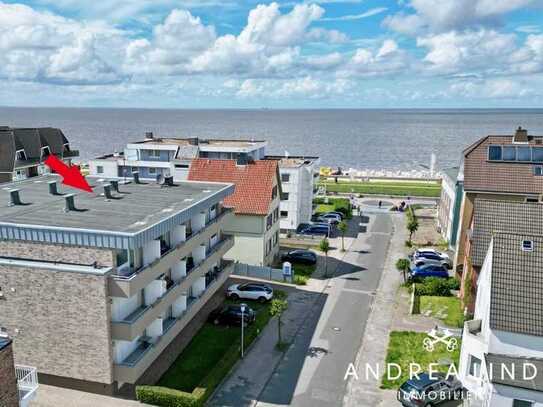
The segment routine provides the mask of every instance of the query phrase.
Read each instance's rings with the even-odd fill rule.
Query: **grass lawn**
[[[400,181],[388,182],[377,182],[339,181],[336,183],[333,181],[321,181],[318,185],[325,185],[328,192],[348,193],[369,194],[389,195],[408,196],[439,197],[441,193],[441,184],[433,182],[404,182]]]
[[[420,296],[420,312],[423,316],[431,312],[430,316],[437,318],[444,322],[444,324],[450,327],[459,328],[463,327],[464,319],[460,299],[456,297]]]
[[[213,374],[213,369],[222,360],[235,344],[240,344],[240,327],[216,326],[207,322],[200,330],[170,368],[162,377],[157,385],[191,393],[204,379],[209,374]],[[245,348],[249,345],[267,324],[270,318],[269,310],[270,303],[262,304],[252,301],[244,300],[257,314],[255,322],[245,329]],[[234,301],[227,301],[228,304]]]
[[[432,363],[444,364],[438,370],[446,373],[449,367],[446,361],[452,361],[458,370],[461,342],[458,337],[458,348],[452,352],[448,352],[445,345],[440,343],[436,344],[436,349],[432,352],[427,352],[423,347],[423,340],[428,336],[424,333],[395,331],[391,333],[386,359],[386,363],[395,363],[401,366],[402,376],[396,380],[389,380],[386,376],[386,370],[383,374],[381,389],[398,389],[401,384],[409,378],[409,367],[411,363],[416,363],[420,365],[422,369],[428,371],[428,365]],[[396,376],[396,369],[391,369],[392,376]]]
[[[298,285],[306,285],[308,280],[316,269],[316,265],[309,265],[294,263],[292,265],[294,272],[294,283]]]
[[[316,213],[324,213],[328,212],[335,211],[335,205],[333,204],[318,204],[315,210]]]

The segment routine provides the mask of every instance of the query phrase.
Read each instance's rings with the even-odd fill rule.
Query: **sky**
[[[19,106],[190,108],[400,108],[543,107],[543,0],[332,0],[267,2],[248,0],[93,0],[50,0],[0,1],[0,106]]]

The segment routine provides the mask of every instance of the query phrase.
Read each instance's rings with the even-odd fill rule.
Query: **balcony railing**
[[[122,366],[135,367],[151,349],[159,344],[160,340],[166,333],[169,330],[177,323],[182,320],[187,316],[190,309],[201,300],[201,299],[210,289],[216,285],[216,281],[218,281],[220,276],[222,276],[223,272],[231,266],[233,262],[225,261],[220,268],[215,274],[214,279],[207,284],[205,290],[197,296],[191,296],[187,298],[186,308],[182,314],[175,318],[172,317],[165,320],[163,327],[164,327],[162,336],[158,338],[158,341],[151,342],[150,337],[142,337],[137,348],[120,363],[116,363]]]
[[[37,369],[33,367],[18,365],[16,365],[15,368],[18,386],[19,395],[19,399],[21,406],[27,405],[28,401],[34,397],[39,385],[38,386],[38,382]]]
[[[179,249],[188,242],[201,234],[211,225],[217,222],[227,214],[233,211],[230,209],[225,209],[213,219],[209,220],[199,231],[187,234],[184,241],[177,244],[163,252],[161,251],[161,257],[156,259],[152,262],[135,270],[131,268],[126,268],[126,267],[122,269],[123,273],[121,274],[115,274],[113,278],[120,280],[130,280],[136,275],[152,267],[158,263],[162,257],[166,256],[172,252]]]

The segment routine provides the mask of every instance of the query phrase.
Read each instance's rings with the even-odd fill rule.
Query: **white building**
[[[501,233],[495,233],[490,244],[479,278],[474,319],[466,323],[464,329],[459,374],[464,386],[481,401],[484,407],[543,407],[543,235],[536,235]],[[530,219],[534,222],[542,220]]]
[[[318,173],[319,157],[291,156],[287,157],[275,156],[266,156],[266,159],[278,161],[281,181],[282,192],[280,206],[280,228],[283,233],[289,230],[296,230],[301,223],[306,223],[310,222],[313,210],[313,201]]]
[[[156,138],[149,131],[143,141],[129,143],[122,153],[109,154],[89,161],[89,169],[90,175],[108,178],[131,178],[133,172],[138,171],[140,179],[155,180],[159,175],[168,176],[174,176],[175,181],[186,180],[188,176],[191,160],[197,158],[224,159],[233,159],[256,160],[264,158],[267,142],[263,141],[203,139],[195,138]]]

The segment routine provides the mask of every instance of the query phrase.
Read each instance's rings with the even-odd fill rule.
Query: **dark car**
[[[437,373],[431,376],[427,373],[423,373],[403,383],[397,393],[397,398],[404,407],[425,407],[436,406],[442,403],[453,400],[461,400],[463,389],[460,381],[453,376],[447,376],[441,373]]]
[[[421,266],[413,268],[410,272],[410,277],[413,278],[438,277],[439,278],[448,278],[449,274],[446,268],[440,265],[424,265],[426,266]]]
[[[293,250],[288,252],[281,257],[283,262],[287,261],[293,263],[298,263],[311,265],[316,264],[317,260],[317,256],[314,252],[307,250],[298,250]]]
[[[309,235],[321,235],[328,236],[330,233],[330,227],[327,225],[310,225],[299,232],[300,234]]]
[[[215,310],[210,314],[209,319],[210,322],[216,325],[241,325],[242,317],[241,304],[237,304],[233,305],[229,305],[224,307],[220,307]],[[244,324],[251,324],[255,319],[256,315],[254,311],[249,307],[245,305],[245,310],[243,314]]]

